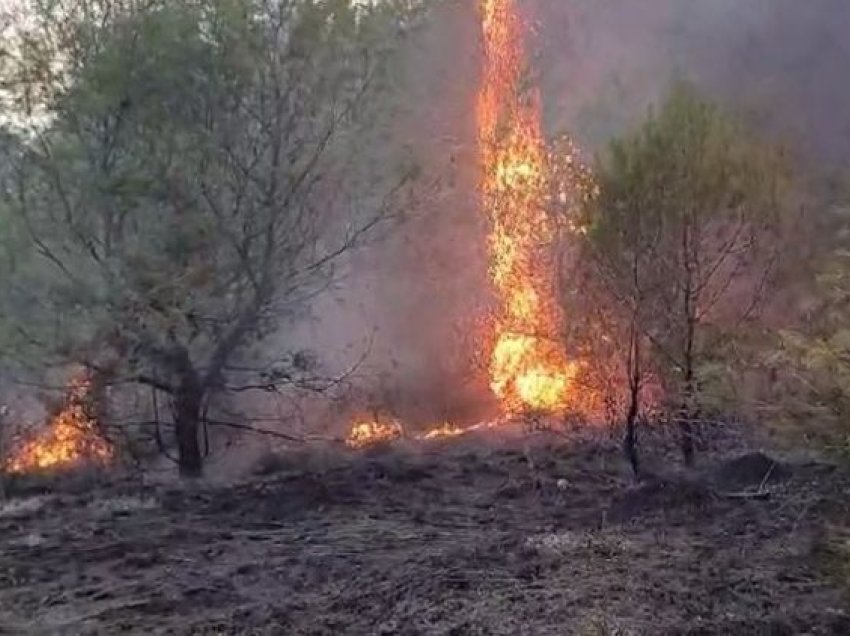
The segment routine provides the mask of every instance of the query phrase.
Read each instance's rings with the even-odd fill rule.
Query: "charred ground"
[[[66,484],[40,496],[9,500],[0,514],[0,632],[5,633],[85,634],[118,633],[207,634],[563,634],[567,633],[740,634],[846,634],[850,624],[841,587],[831,575],[831,531],[850,522],[847,498],[850,476],[824,463],[777,463],[758,453],[716,461],[688,479],[674,472],[633,485],[612,448],[597,444],[567,445],[541,435],[532,441],[463,440],[417,447],[374,450],[365,454],[302,454],[262,466],[267,474],[236,486],[179,488],[132,483],[75,489]]]

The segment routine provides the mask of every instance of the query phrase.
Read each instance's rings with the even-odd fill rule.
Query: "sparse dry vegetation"
[[[497,442],[485,436],[433,446],[316,459],[291,455],[286,473],[229,487],[186,490],[174,487],[99,486],[78,495],[57,491],[0,516],[1,623],[12,632],[95,633],[169,631],[180,634],[369,633],[577,634],[788,633],[843,634],[850,624],[843,593],[819,567],[821,538],[829,525],[847,524],[846,492],[850,476],[824,464],[785,463],[780,478],[770,478],[765,499],[731,499],[722,495],[727,488],[759,489],[762,465],[711,461],[699,479],[674,475],[636,486],[619,466],[617,445],[601,452],[595,444],[568,449],[552,434],[537,434],[530,445],[537,471],[531,475],[525,453],[511,441]],[[847,545],[832,542],[835,555]]]

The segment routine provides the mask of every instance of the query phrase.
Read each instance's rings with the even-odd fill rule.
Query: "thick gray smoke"
[[[820,0],[804,2],[797,0],[595,0],[537,0],[534,8],[540,27],[540,63],[550,131],[567,128],[584,144],[593,148],[636,122],[675,74],[696,82],[709,96],[737,110],[806,158],[836,165],[850,160],[850,85],[845,78],[850,55],[850,3],[843,0]]]
[[[474,421],[486,412],[488,393],[481,374],[475,371],[475,327],[487,308],[486,222],[477,200],[477,154],[474,107],[477,88],[477,22],[473,4],[452,2],[439,5],[422,28],[412,33],[398,59],[395,79],[398,96],[390,122],[378,124],[377,143],[385,147],[362,150],[374,154],[370,162],[374,170],[392,172],[397,157],[412,158],[421,172],[412,209],[404,210],[406,221],[387,236],[374,241],[354,255],[337,285],[311,305],[311,320],[300,323],[294,333],[286,334],[286,345],[314,349],[328,374],[339,374],[359,363],[351,395],[343,399],[338,413],[322,414],[325,419],[337,417],[343,421],[360,410],[376,408],[400,418],[412,427],[430,426],[445,419]]]

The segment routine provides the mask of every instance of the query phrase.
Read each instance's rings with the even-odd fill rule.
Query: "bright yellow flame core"
[[[492,353],[491,370],[491,386],[495,394],[503,399],[508,412],[517,412],[528,408],[555,411],[567,408],[569,404],[569,393],[579,369],[577,364],[567,362],[564,358],[559,344],[539,337],[507,332],[501,332]]]
[[[427,432],[420,435],[419,438],[423,440],[430,440],[457,437],[466,434],[468,430],[460,427],[449,422],[444,422],[442,425]]]
[[[354,421],[348,436],[345,441],[346,445],[350,448],[355,449],[360,449],[372,445],[396,440],[402,437],[404,433],[403,428],[399,422],[390,419],[382,420],[375,419],[374,421],[364,420]]]
[[[517,6],[518,0],[478,0],[483,34],[484,62],[477,106],[478,137],[482,170],[482,199],[491,227],[488,242],[491,278],[501,305],[493,324],[492,350],[488,351],[490,388],[499,400],[506,417],[464,428],[448,423],[413,437],[420,440],[444,439],[499,426],[513,415],[529,412],[557,413],[569,410],[585,413],[598,412],[595,392],[578,388],[588,364],[567,359],[561,340],[562,314],[557,303],[556,269],[551,247],[558,231],[546,210],[551,193],[561,206],[595,197],[598,190],[591,176],[577,160],[572,144],[567,138],[554,155],[549,153],[543,138],[539,94],[523,86],[526,61],[522,24]],[[403,436],[403,431],[399,423],[356,419],[346,443],[354,449]],[[567,230],[578,235],[586,230],[573,219],[565,221]]]
[[[490,245],[490,274],[503,306],[495,324],[496,334],[490,361],[490,386],[508,413],[534,411],[557,412],[568,406],[578,366],[566,358],[558,338],[561,317],[557,305],[554,263],[547,249],[556,232],[545,208],[549,179],[546,150],[541,128],[541,107],[538,93],[523,88],[526,59],[522,24],[515,0],[479,0],[484,44],[484,67],[478,102],[478,130],[483,170],[483,201],[491,223]]]
[[[83,460],[104,464],[108,463],[113,458],[113,447],[98,431],[96,422],[87,410],[86,405],[90,384],[87,379],[75,380],[71,385],[64,409],[52,419],[47,429],[40,435],[23,443],[10,457],[4,467],[7,472],[17,474],[71,466]]]

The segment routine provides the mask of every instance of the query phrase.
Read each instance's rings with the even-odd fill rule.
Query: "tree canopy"
[[[607,155],[599,161],[595,171],[600,193],[585,210],[585,256],[603,285],[613,308],[648,346],[644,348],[670,399],[681,400],[679,419],[683,429],[683,450],[687,458],[693,457],[691,421],[699,413],[700,369],[723,339],[753,316],[764,300],[779,247],[778,228],[786,202],[789,172],[781,150],[752,136],[716,106],[700,97],[688,83],[675,82],[657,112],[652,112],[637,132],[612,142]]]
[[[81,364],[100,373],[107,382],[143,382],[171,394],[174,401],[182,469],[198,473],[197,427],[202,406],[210,393],[226,385],[227,369],[238,353],[279,326],[281,318],[326,284],[336,262],[371,230],[395,214],[414,174],[402,164],[394,174],[369,174],[351,158],[368,127],[381,124],[383,97],[389,89],[391,52],[411,16],[413,3],[373,6],[341,0],[288,0],[268,1],[199,0],[191,3],[99,1],[69,7],[57,17],[55,5],[42,5],[37,23],[47,31],[24,36],[9,77],[23,108],[40,94],[46,117],[4,145],[3,219],[14,227],[22,256],[4,293],[5,320],[18,334],[18,358]],[[357,178],[367,178],[381,193],[358,191]]]

